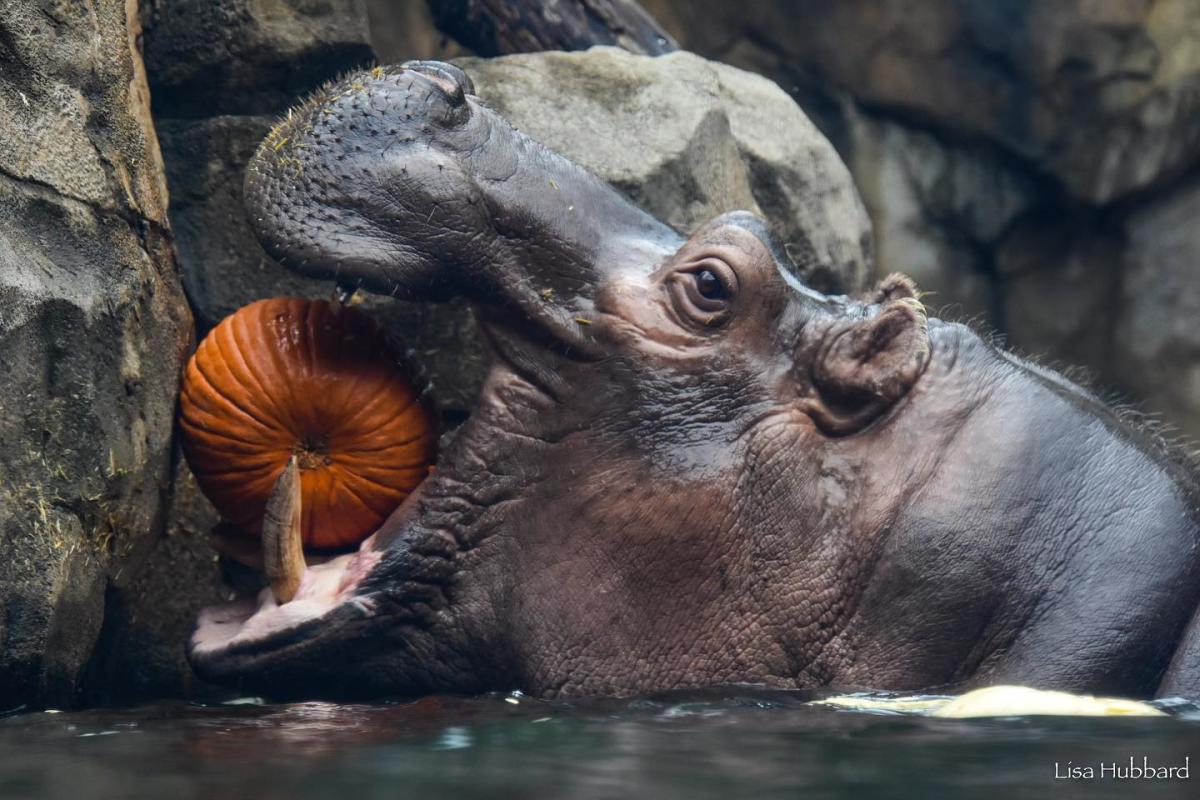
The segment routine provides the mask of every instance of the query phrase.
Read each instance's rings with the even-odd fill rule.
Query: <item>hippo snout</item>
[[[434,62],[411,63],[357,73],[322,89],[275,128],[258,149],[246,174],[246,207],[257,237],[272,257],[301,274],[335,280],[346,286],[413,299],[439,299],[454,293],[513,308],[523,317],[535,320],[555,337],[582,346],[574,320],[591,314],[598,268],[629,268],[632,254],[639,269],[648,269],[675,250],[682,240],[673,230],[629,203],[606,183],[518,131],[474,96],[470,78],[456,66]]]
[[[456,154],[468,151],[487,136],[487,120],[472,126],[473,104],[467,99],[473,88],[467,75],[453,65],[419,63],[362,72],[324,88],[275,127],[259,147],[246,173],[245,200],[253,229],[266,250],[281,263],[301,273],[398,294],[416,282],[428,288],[439,280],[435,270],[405,272],[395,269],[399,250],[421,245],[434,248],[443,228],[479,229],[478,215],[454,203],[467,183],[457,172]],[[457,206],[448,214],[435,211],[445,203]]]

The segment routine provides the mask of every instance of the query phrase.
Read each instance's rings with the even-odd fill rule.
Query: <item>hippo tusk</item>
[[[301,537],[301,485],[297,458],[293,455],[277,480],[267,500],[262,525],[262,543],[264,570],[276,601],[281,605],[291,601],[295,596],[306,568]]]

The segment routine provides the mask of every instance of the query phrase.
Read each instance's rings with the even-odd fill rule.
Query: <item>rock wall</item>
[[[166,217],[167,198],[141,58],[136,3],[108,0],[85,4],[4,2],[0,2],[0,376],[0,608],[0,708],[78,703],[88,694],[89,674],[106,669],[108,650],[96,644],[122,623],[117,605],[162,535],[170,481],[174,408],[180,368],[192,339],[192,320],[182,293]]]
[[[1194,218],[1200,162],[1200,5],[1190,0],[923,0],[767,0],[738,4],[704,0],[645,0],[644,4],[686,49],[770,76],[786,88],[832,140],[850,167],[874,223],[878,271],[912,273],[944,315],[971,318],[1003,333],[1015,348],[1053,361],[1087,367],[1104,387],[1137,401],[1195,442],[1200,441],[1200,358],[1195,321],[1200,318],[1200,228],[1186,221]]]

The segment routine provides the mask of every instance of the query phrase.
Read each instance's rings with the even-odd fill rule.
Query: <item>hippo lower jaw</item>
[[[318,630],[315,622],[345,608],[370,617],[376,604],[369,595],[360,595],[355,591],[372,566],[378,562],[381,554],[364,544],[356,553],[343,555],[322,564],[306,567],[296,597],[285,603],[278,602],[270,588],[263,588],[255,598],[244,598],[222,606],[209,607],[202,610],[192,637],[190,655],[198,668],[209,673],[220,672],[220,660],[268,650],[272,651],[305,638]]]
[[[261,674],[263,664],[322,662],[343,649],[348,626],[383,624],[401,629],[427,628],[428,586],[419,569],[410,569],[402,555],[420,551],[428,555],[428,531],[422,529],[421,500],[436,477],[432,474],[418,485],[375,533],[362,542],[357,550],[319,563],[306,564],[294,596],[279,598],[272,585],[226,604],[204,608],[199,615],[188,648],[188,658],[196,672],[205,679],[278,696],[311,693],[311,684],[297,690],[271,680],[276,670],[268,668],[266,681],[245,676]],[[477,325],[492,356],[493,370],[515,377],[544,396],[557,400],[563,388],[552,364],[564,360],[587,361],[597,357],[591,342],[578,335],[566,336],[542,319],[521,318],[506,308],[476,308]],[[443,458],[437,477],[444,482],[470,482],[469,476],[458,478]],[[329,688],[320,692],[335,696],[358,696],[358,687]],[[450,564],[458,555],[458,543],[448,546],[440,560]],[[387,694],[402,695],[410,692],[406,684],[387,683]],[[458,438],[470,438],[470,421],[459,431]],[[541,360],[530,357],[535,349],[544,352]],[[410,691],[423,691],[419,682]],[[527,487],[513,487],[518,493]]]
[[[201,612],[189,644],[188,657],[196,671],[207,679],[224,682],[252,668],[256,659],[263,657],[277,658],[313,645],[328,631],[337,630],[350,623],[369,620],[376,614],[381,602],[377,592],[359,592],[363,582],[384,555],[372,537],[364,541],[356,552],[343,554],[322,563],[306,565],[293,598],[280,602],[271,587],[265,587],[255,596],[243,597],[227,604],[205,608]]]
[[[393,632],[392,656],[440,625],[431,621],[432,609],[444,604],[430,587],[448,583],[445,571],[452,568],[463,549],[472,550],[476,543],[459,542],[428,519],[427,496],[435,483],[471,485],[470,469],[454,470],[455,451],[481,427],[474,418],[461,427],[436,468],[356,551],[305,566],[294,596],[282,601],[270,584],[256,594],[201,610],[186,653],[195,671],[206,680],[278,697],[322,695],[341,697],[420,694],[433,687],[474,688],[475,675],[469,669],[449,680],[427,682],[419,659],[411,663],[419,675],[409,680],[396,680],[385,649],[372,646],[380,627]],[[561,337],[544,320],[525,318],[501,308],[475,308],[478,327],[493,359],[492,373],[511,377],[551,399],[561,388],[552,364],[558,360],[588,361],[596,356],[588,343],[577,336]],[[362,647],[361,659],[383,658],[378,687],[367,680],[338,685],[337,660],[348,656],[347,639]],[[463,648],[461,630],[439,630],[432,635],[450,640],[429,647]],[[529,356],[533,350],[551,354],[550,366]],[[486,400],[481,398],[470,416],[479,417]],[[358,625],[365,632],[361,637],[347,635]],[[313,675],[329,679],[314,689]],[[517,495],[528,488],[523,484],[509,487]],[[282,664],[295,667],[295,676],[278,666]],[[488,524],[496,528],[504,523],[497,517]]]

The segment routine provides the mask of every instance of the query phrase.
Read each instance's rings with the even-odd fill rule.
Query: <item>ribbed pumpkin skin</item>
[[[248,536],[258,536],[267,496],[293,453],[300,462],[304,544],[319,550],[351,547],[370,535],[426,475],[434,458],[436,439],[432,420],[386,339],[367,316],[350,308],[338,309],[328,302],[291,298],[256,301],[226,318],[204,339],[187,365],[181,395],[181,423],[185,456],[202,489],[225,518]]]

